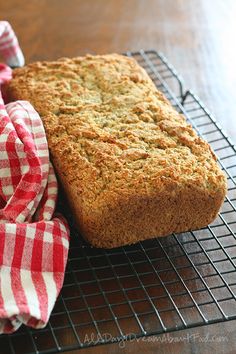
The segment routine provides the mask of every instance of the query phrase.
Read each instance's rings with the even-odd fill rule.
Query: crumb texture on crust
[[[8,92],[13,99],[25,99],[30,101],[42,117],[46,131],[52,158],[58,174],[70,198],[70,202],[75,216],[82,231],[93,245],[103,247],[112,247],[134,242],[140,239],[161,235],[178,230],[182,231],[206,225],[217,214],[226,192],[226,180],[209,145],[198,136],[182,115],[177,112],[157,89],[145,70],[140,67],[134,59],[115,54],[108,55],[79,57],[72,59],[64,58],[51,62],[37,62],[14,71],[14,76],[8,87]],[[181,216],[182,222],[175,221],[175,225],[170,220],[175,220],[174,210],[179,213],[178,199],[182,202],[181,206],[186,209]],[[198,195],[197,205],[189,205],[191,190]],[[148,216],[142,219],[143,227],[139,223],[140,212]],[[158,196],[166,197],[169,201],[163,204]],[[165,220],[173,226],[165,228],[159,225],[165,224]],[[162,205],[162,221],[159,220],[160,209],[157,205]],[[142,210],[136,207],[142,200]],[[154,210],[150,210],[150,205],[156,206]],[[122,225],[118,219],[118,215],[122,221]],[[135,225],[139,225],[139,233]],[[205,210],[199,212],[204,206]],[[187,198],[184,202],[183,195]],[[115,229],[112,233],[111,226]]]

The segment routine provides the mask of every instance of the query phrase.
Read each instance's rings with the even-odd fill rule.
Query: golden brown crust
[[[203,227],[215,218],[226,194],[226,182],[223,173],[217,165],[215,157],[208,144],[200,138],[187,123],[184,117],[175,111],[163,95],[157,90],[145,71],[132,59],[115,54],[100,56],[89,56],[48,62],[34,63],[15,71],[13,80],[9,83],[8,92],[12,98],[30,100],[43,119],[54,165],[65,189],[75,217],[83,234],[91,244],[97,247],[114,247],[157,236]]]

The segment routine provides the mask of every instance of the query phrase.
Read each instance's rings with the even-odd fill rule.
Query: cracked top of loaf
[[[174,193],[176,186],[186,188],[192,184],[213,194],[221,189],[225,193],[226,186],[224,174],[217,165],[215,156],[208,144],[198,136],[182,115],[177,112],[157,89],[147,74],[134,59],[115,54],[109,55],[79,57],[71,59],[65,58],[50,62],[37,62],[15,70],[13,79],[8,86],[11,98],[29,100],[39,113],[44,123],[51,154],[58,173],[80,197],[80,202],[84,206],[100,205],[109,198],[116,198],[117,195],[138,193],[148,195],[164,189]]]

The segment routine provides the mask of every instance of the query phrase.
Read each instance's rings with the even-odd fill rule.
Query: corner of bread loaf
[[[192,179],[188,179],[184,178],[175,180],[172,178],[157,178],[154,187],[151,191],[144,193],[144,189],[139,188],[137,194],[137,189],[127,188],[124,184],[123,189],[112,189],[104,191],[91,202],[91,198],[85,198],[80,195],[76,180],[69,184],[67,179],[62,176],[64,170],[55,158],[54,164],[64,187],[75,221],[82,236],[93,246],[99,248],[113,248],[132,244],[144,240],[156,237],[166,236],[172,233],[184,232],[201,228],[206,226],[212,222],[216,217],[223,202],[226,194],[226,179],[223,173],[216,164],[212,171],[208,171],[208,175],[200,174],[198,178]]]
[[[176,190],[157,192],[150,195],[145,195],[117,193],[108,195],[95,203],[87,214],[82,219],[80,215],[75,216],[79,223],[81,232],[88,242],[95,247],[102,248],[113,248],[132,244],[144,240],[156,237],[166,236],[172,233],[184,232],[205,227],[215,219],[224,200],[226,189],[224,181],[216,190],[210,189],[204,189],[196,185],[190,184],[183,186],[176,186]]]

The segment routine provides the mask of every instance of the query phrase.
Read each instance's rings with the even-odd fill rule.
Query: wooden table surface
[[[7,0],[0,3],[1,18],[10,21],[18,36],[27,62],[38,60],[49,60],[64,56],[75,56],[87,53],[123,52],[128,50],[151,49],[156,49],[163,52],[185,80],[186,87],[193,89],[215,116],[229,136],[236,142],[236,47],[235,43],[236,25],[236,0],[230,0],[83,0]],[[228,340],[219,342],[184,341],[180,343],[163,342],[128,343],[122,351],[116,343],[109,346],[101,346],[81,351],[81,353],[116,353],[120,351],[130,353],[138,352],[181,353],[206,353],[213,349],[216,353],[236,353],[235,341],[231,339],[236,337],[236,322],[232,321],[226,324],[218,324],[190,330],[186,333],[205,333],[209,331],[228,338]]]
[[[108,1],[104,0],[30,0],[9,0],[0,2],[1,17],[10,21],[19,37],[27,62],[46,59],[53,59],[63,56],[75,56],[89,52],[94,53],[123,52],[127,50],[148,49],[156,49],[163,52],[185,79],[186,86],[193,89],[200,97],[215,116],[227,133],[236,141],[236,48],[235,44],[236,22],[236,0],[112,0]]]

